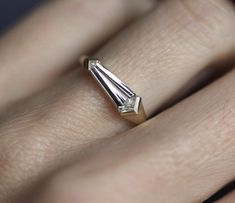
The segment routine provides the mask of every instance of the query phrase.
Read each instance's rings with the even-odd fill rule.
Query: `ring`
[[[141,97],[136,95],[131,89],[116,76],[103,66],[99,60],[95,58],[90,58],[86,57],[83,61],[84,66],[94,78],[103,89],[116,107],[118,112],[120,113],[120,116],[129,121],[135,124],[139,124],[144,122],[145,120],[146,122],[146,116],[144,108]]]

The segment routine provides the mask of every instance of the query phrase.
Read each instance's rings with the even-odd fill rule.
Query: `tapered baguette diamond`
[[[126,84],[125,84],[118,78],[112,73],[104,67],[98,59],[86,59],[84,63],[89,72],[91,73],[96,80],[105,91],[115,105],[116,105],[117,109],[121,115],[122,116],[128,120],[134,123],[138,124],[144,121],[146,118],[145,114],[141,100],[141,97],[137,96],[132,90],[128,88]]]

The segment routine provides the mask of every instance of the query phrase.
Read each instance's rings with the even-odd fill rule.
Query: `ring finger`
[[[224,56],[234,48],[235,40],[232,34],[235,30],[234,21],[235,15],[233,7],[226,1],[221,0],[209,1],[183,1],[166,1],[149,15],[139,21],[120,35],[101,50],[97,55],[104,63],[108,67],[129,85],[137,94],[142,95],[148,116],[157,110],[176,94],[183,94],[185,90],[194,85],[192,79],[205,69],[213,60]],[[7,114],[1,128],[1,149],[7,163],[3,166],[9,170],[1,170],[1,183],[8,186],[0,189],[2,194],[14,189],[16,185],[12,176],[9,182],[10,174],[17,174],[15,179],[23,181],[18,184],[25,184],[25,180],[29,180],[33,177],[38,179],[38,174],[45,174],[75,157],[86,144],[105,137],[114,135],[130,128],[126,122],[121,120],[108,104],[96,87],[85,75],[74,75],[43,95],[26,104],[25,109],[20,105],[20,110]],[[15,122],[6,122],[11,119]],[[32,164],[27,165],[28,161]]]

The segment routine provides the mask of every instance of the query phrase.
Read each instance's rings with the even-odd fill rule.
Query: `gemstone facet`
[[[117,109],[122,117],[136,124],[143,123],[146,119],[146,117],[142,102],[141,101],[141,97],[137,96],[130,88],[117,77],[102,65],[100,61],[98,59],[92,58],[94,59],[87,59],[87,60],[83,62],[87,69],[93,76],[99,84],[105,91],[115,105],[116,105]]]
[[[118,110],[119,110],[120,113],[128,113],[133,112],[138,113],[139,100],[137,96],[135,95],[131,97],[126,99],[126,101],[125,101],[123,106],[119,106]]]

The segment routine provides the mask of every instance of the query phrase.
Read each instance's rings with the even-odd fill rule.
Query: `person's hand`
[[[233,69],[233,60],[235,44],[235,9],[229,0],[164,0],[154,5],[152,1],[118,0],[50,1],[2,37],[0,43],[0,105],[1,109],[0,138],[0,203],[16,202],[47,203],[126,203],[191,203],[204,201],[235,177],[235,73]],[[104,94],[88,75],[77,66],[79,55],[94,51],[102,45],[101,49],[95,53],[111,71],[122,78],[137,94],[142,96],[147,114],[150,120],[136,127],[121,119]],[[235,202],[235,198],[232,194],[220,202]],[[208,84],[212,79],[218,76],[222,77],[213,83]],[[195,90],[207,84],[208,86],[195,93]],[[125,26],[124,31],[119,30]]]

